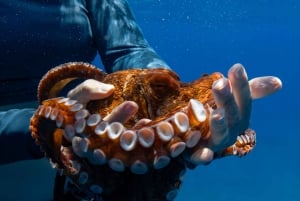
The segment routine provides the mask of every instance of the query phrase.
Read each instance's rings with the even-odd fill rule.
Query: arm
[[[3,164],[14,162],[21,160],[36,159],[43,157],[44,154],[40,151],[39,147],[35,145],[34,141],[29,131],[29,118],[33,115],[34,109],[14,109],[3,112],[0,112],[0,151],[1,155],[0,160],[0,165]]]
[[[108,73],[123,69],[134,68],[151,68],[160,67],[169,68],[165,62],[161,60],[154,50],[149,45],[145,39],[140,28],[137,24],[126,0],[115,0],[113,1],[109,0],[91,0],[87,2],[87,7],[95,42],[102,60],[104,67]]]

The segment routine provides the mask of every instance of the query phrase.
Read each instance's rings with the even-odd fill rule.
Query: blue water
[[[225,74],[231,65],[238,62],[243,64],[246,68],[249,78],[265,75],[277,75],[283,82],[283,89],[278,93],[264,99],[254,101],[251,125],[257,132],[258,143],[254,151],[244,158],[230,157],[215,161],[207,166],[200,166],[195,170],[188,172],[176,201],[264,201],[268,200],[277,201],[300,201],[300,158],[299,154],[300,134],[299,124],[300,120],[299,91],[299,80],[300,68],[299,64],[300,52],[300,0],[264,0],[248,1],[226,0],[219,1],[205,0],[129,0],[136,17],[148,41],[161,56],[180,76],[183,81],[190,81],[205,73],[220,71]],[[0,169],[2,175],[10,175],[9,179],[0,178],[0,200],[7,201],[48,201],[51,196],[54,170],[53,172],[45,159],[38,161],[28,161],[5,166]]]
[[[265,75],[277,75],[283,82],[283,89],[278,93],[264,99],[254,102],[251,125],[257,132],[258,138],[257,146],[254,151],[244,158],[228,158],[213,162],[211,165],[199,167],[193,171],[189,171],[177,199],[179,201],[197,201],[201,200],[218,201],[264,201],[268,200],[277,201],[300,201],[300,166],[299,145],[300,141],[299,116],[300,110],[299,99],[299,78],[300,68],[299,64],[300,50],[300,1],[294,0],[267,0],[245,1],[227,0],[221,1],[199,0],[186,0],[180,1],[168,0],[141,2],[136,0],[133,6],[137,17],[147,39],[167,62],[180,76],[182,80],[189,81],[197,78],[204,72],[222,71],[225,75],[232,64],[239,62],[245,65],[249,78]]]

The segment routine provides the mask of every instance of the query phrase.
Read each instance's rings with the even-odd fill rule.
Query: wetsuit
[[[0,80],[0,105],[36,100],[37,85],[43,74],[56,65],[72,61],[80,61],[91,62],[99,52],[104,67],[107,72],[113,72],[118,70],[138,67],[143,68],[167,67],[166,63],[161,60],[145,39],[130,10],[126,1],[121,0],[10,0],[0,0],[0,65],[1,69]],[[38,158],[42,156],[34,144],[28,129],[29,120],[33,113],[34,109],[15,109],[7,111],[0,112],[0,164],[21,160]],[[10,145],[14,144],[14,148]]]

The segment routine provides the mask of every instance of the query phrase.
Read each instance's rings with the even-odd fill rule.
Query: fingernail
[[[102,92],[106,92],[110,91],[114,89],[114,86],[110,84],[103,84],[105,85],[101,86],[101,90]]]
[[[218,93],[224,94],[226,94],[230,93],[230,91],[231,89],[227,79],[226,78],[222,78],[214,82],[212,87],[214,87],[212,88],[218,91]]]
[[[234,74],[237,79],[239,79],[244,78],[246,73],[245,74],[245,70],[244,67],[240,64],[235,64],[232,69],[234,70]]]
[[[138,108],[137,104],[136,103],[131,101],[127,101],[125,106],[124,108],[124,112],[126,112],[126,113],[131,115],[136,113]]]
[[[225,81],[226,80],[222,78],[214,82],[213,87],[214,88],[218,90],[222,90],[225,86],[226,85]]]

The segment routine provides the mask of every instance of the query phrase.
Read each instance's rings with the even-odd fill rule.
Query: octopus
[[[211,135],[210,130],[209,115],[216,107],[212,92],[212,83],[224,76],[220,73],[207,74],[192,82],[188,83],[180,82],[178,75],[171,70],[159,68],[155,69],[130,69],[107,74],[91,64],[80,62],[70,62],[56,67],[47,72],[41,80],[38,89],[38,98],[40,105],[30,120],[30,129],[33,137],[54,168],[58,170],[54,192],[54,200],[155,200],[173,200],[182,182],[186,169],[197,167],[193,159],[201,147],[205,144]],[[100,100],[94,100],[83,104],[69,98],[57,95],[74,79],[93,79],[114,85],[115,89],[113,94],[107,98]],[[216,158],[233,155],[244,156],[252,150],[256,143],[255,132],[249,129],[238,136],[235,143],[217,154]],[[125,122],[107,122],[104,117],[111,113],[115,107],[128,100],[136,102],[139,107],[138,112]],[[140,125],[136,123],[144,118],[152,120]]]

